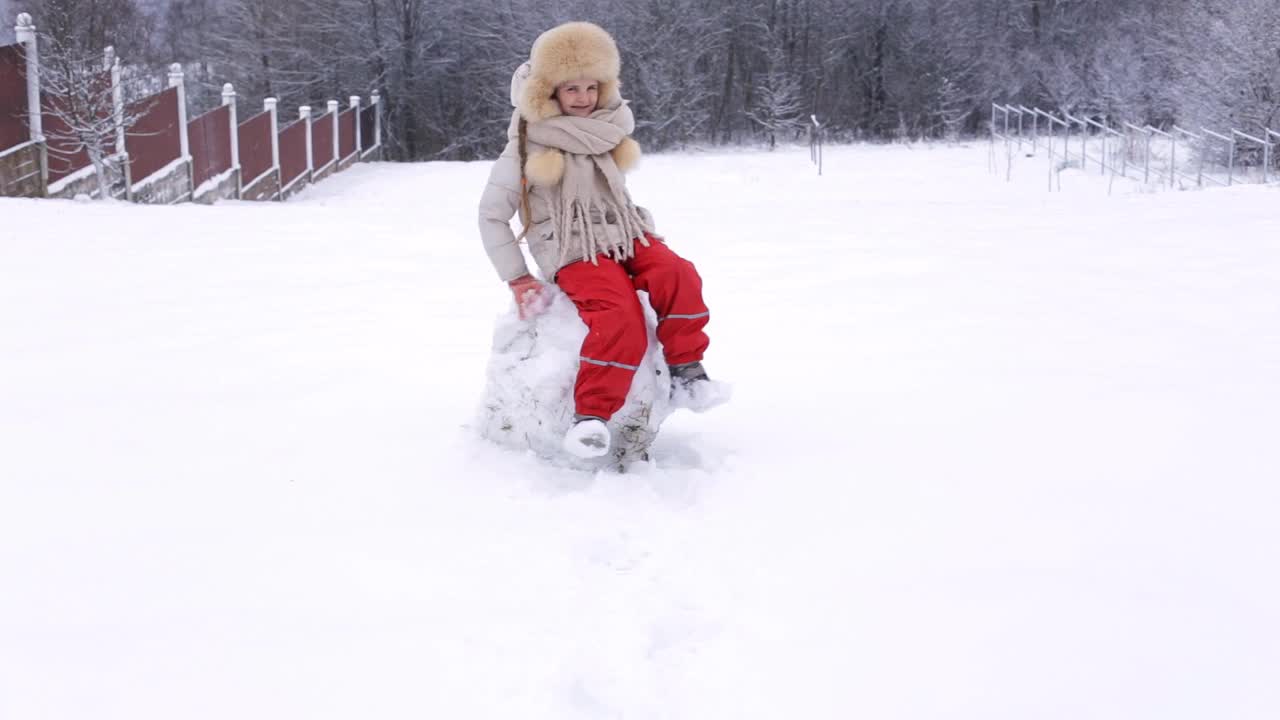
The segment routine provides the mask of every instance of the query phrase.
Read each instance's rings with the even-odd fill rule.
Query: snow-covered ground
[[[665,425],[652,463],[627,474],[569,472],[484,442],[473,431],[495,320],[510,304],[481,250],[473,216],[488,164],[361,165],[285,203],[163,207],[0,199],[0,719],[15,720],[298,718],[972,718],[976,720],[1277,718],[1280,706],[1280,189],[1253,187],[1197,192],[1132,193],[1073,172],[1049,195],[1041,161],[1018,159],[1012,184],[987,172],[987,147],[830,147],[821,179],[802,150],[651,156],[630,181],[674,246],[699,264],[713,312],[708,370],[735,385],[734,403],[704,416],[676,414]]]

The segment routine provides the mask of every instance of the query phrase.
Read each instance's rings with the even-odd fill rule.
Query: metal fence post
[[[380,92],[376,90],[372,92],[372,103],[375,109],[374,147],[380,147],[382,141],[381,130],[381,123],[382,109]]]
[[[301,122],[305,123],[306,153],[308,183],[313,181],[314,169],[313,137],[311,120],[312,116],[312,107],[304,105],[299,107],[299,117]]]
[[[1233,137],[1229,143],[1228,152],[1228,186],[1233,185],[1235,158],[1235,141]]]
[[[1081,168],[1082,172],[1087,172],[1087,125],[1082,122],[1078,122],[1081,130]]]
[[[1277,144],[1273,142],[1269,142],[1265,149],[1265,154],[1267,158],[1266,163],[1269,169],[1271,158],[1275,156],[1271,149]],[[1274,137],[1277,141],[1280,141],[1280,133],[1267,128],[1264,136],[1269,140]]]
[[[236,93],[231,83],[225,83],[222,89],[222,104],[228,107],[230,140],[231,167],[236,177],[236,185],[235,198],[239,199],[241,195],[243,177],[240,162],[238,138],[238,127]]]
[[[812,124],[811,131],[811,160],[816,160],[818,168],[818,175],[822,176],[822,136],[823,132],[822,127],[815,114],[810,114]]]
[[[1018,108],[1023,112],[1031,115],[1033,125],[1032,129],[1031,144],[1033,153],[1038,150],[1039,133],[1038,126],[1038,122],[1039,116],[1034,110],[1021,105]]]
[[[1050,118],[1048,124],[1047,152],[1048,160],[1048,189],[1051,193],[1053,189],[1054,163],[1054,124]],[[1037,107],[1036,113],[1040,112]]]
[[[1203,187],[1203,175],[1204,167],[1207,155],[1208,143],[1202,141],[1197,178],[1197,184],[1199,187]]]

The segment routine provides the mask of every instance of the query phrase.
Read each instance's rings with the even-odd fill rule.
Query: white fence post
[[[194,179],[194,165],[190,152],[184,75],[181,65],[177,63],[172,63],[169,70],[169,86],[177,89],[177,98],[181,159],[186,163],[190,195],[194,199],[195,184]]]
[[[180,64],[174,62],[170,67],[168,78],[170,87],[177,88],[177,100],[179,123],[181,155],[183,160],[191,161],[190,153],[187,121],[188,123],[185,93],[184,73]]]
[[[237,177],[235,198],[240,199],[243,177],[242,179],[239,154],[236,91],[231,83],[225,83],[222,89],[222,104],[228,107],[230,134],[230,144],[231,168]]]
[[[17,18],[15,29],[17,42],[24,46],[26,70],[29,127],[30,139],[36,142],[44,142],[40,99],[39,64],[36,28],[29,13],[20,13]]]
[[[312,125],[311,121],[312,115],[312,110],[310,106],[299,106],[299,116],[301,121],[305,123],[307,170],[308,182],[313,181],[314,166],[313,143]]]
[[[354,122],[355,128],[354,149],[356,160],[359,161],[362,148],[361,141],[360,96],[353,96],[349,98],[350,107],[354,112]]]
[[[41,195],[47,194],[49,176],[47,143],[43,133],[40,94],[40,67],[36,29],[30,14],[23,12],[16,17],[15,32],[17,42],[23,46],[24,52],[27,87],[29,140],[40,144],[39,156]]]
[[[113,117],[116,130],[116,154],[126,154],[124,119],[124,109],[119,58],[115,54],[113,46],[107,46],[104,51],[104,69],[110,71],[112,87]]]
[[[115,55],[114,46],[107,46],[104,50],[104,70],[109,71],[110,75],[113,112],[113,121],[116,133],[114,157],[120,162],[121,175],[125,186],[125,199],[132,202],[132,182],[129,165],[129,157],[126,144],[126,136],[124,124],[124,109],[119,58]]]
[[[332,137],[332,147],[335,166],[334,170],[335,172],[339,169],[337,165],[341,159],[340,154],[339,135],[338,112],[339,104],[337,100],[330,100],[327,104],[328,112],[331,117]]]
[[[375,108],[374,147],[380,147],[382,141],[381,134],[381,97],[379,91],[375,90],[372,94],[372,103]]]
[[[276,196],[278,200],[281,197],[282,185],[282,177],[280,171],[279,150],[277,97],[264,98],[264,111],[270,114],[272,164],[277,176],[277,191]]]

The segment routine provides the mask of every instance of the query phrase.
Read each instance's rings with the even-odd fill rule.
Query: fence
[[[286,194],[292,191],[297,183],[307,180],[309,149],[308,139],[310,135],[308,121],[304,116],[300,118],[279,132],[280,175],[281,193]]]
[[[0,46],[0,108],[6,108],[0,116],[0,151],[14,147],[29,140],[29,131],[27,125],[27,89],[24,56],[21,45]]]
[[[1215,186],[1230,186],[1243,182],[1270,184],[1280,180],[1280,132],[1265,127],[1253,134],[1233,128],[1228,135],[1205,128],[1190,130],[1174,125],[1164,129],[1106,118],[1077,116],[1064,112],[1057,115],[1037,108],[993,103],[990,125],[991,151],[989,157],[990,169],[997,170],[996,142],[1004,143],[1006,177],[1011,176],[1013,159],[1018,153],[1033,157],[1043,150],[1049,162],[1048,181],[1050,190],[1061,188],[1061,171],[1071,166],[1115,179],[1125,178],[1149,185],[1175,188]]]
[[[231,171],[233,167],[231,135],[232,120],[229,106],[222,105],[189,122],[189,137],[192,160],[192,183],[196,193],[209,182]]]
[[[335,144],[333,140],[337,132],[336,114],[333,110],[317,118],[312,127],[312,151],[314,172],[319,176],[331,170],[331,166],[335,160]]]
[[[811,114],[810,117],[812,123],[809,127],[809,141],[811,157],[811,162],[817,166],[819,176],[822,176],[822,159],[823,141],[825,133],[825,129],[818,120],[816,116]]]
[[[283,199],[300,188],[359,160],[376,159],[381,151],[381,99],[375,90],[368,106],[362,108],[359,96],[350,96],[348,109],[339,114],[337,100],[327,101],[331,112],[312,120],[309,107],[300,107],[298,120],[281,129],[274,98],[264,99],[264,112],[237,123],[236,93],[230,85],[224,86],[222,106],[188,122],[182,67],[171,65],[166,90],[127,104],[121,101],[119,61],[108,48],[99,82],[90,92],[108,95],[109,102],[94,120],[114,126],[114,139],[96,143],[113,172],[108,193],[139,202],[171,202],[220,198]],[[42,90],[36,32],[29,14],[18,15],[16,45],[0,47],[0,195],[69,197],[84,192],[101,194],[82,130],[68,125],[76,119],[59,105],[59,96]]]

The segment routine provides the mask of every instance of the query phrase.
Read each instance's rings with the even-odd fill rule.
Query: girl
[[[659,320],[657,332],[672,379],[674,404],[702,411],[726,399],[726,388],[709,380],[701,362],[709,341],[703,330],[710,316],[702,298],[700,278],[692,264],[672,251],[655,231],[652,215],[632,202],[623,175],[640,157],[639,145],[628,136],[634,128],[633,114],[619,93],[620,58],[612,37],[595,24],[574,21],[551,29],[535,40],[529,61],[516,70],[510,91],[514,111],[505,150],[493,166],[479,206],[480,231],[486,250],[499,275],[512,288],[522,319],[535,312],[543,284],[529,273],[518,242],[525,239],[543,277],[549,278],[573,301],[589,332],[582,346],[574,393],[575,421],[563,440],[566,450],[582,458],[606,455],[611,443],[606,421],[623,406],[635,371],[647,349],[647,330],[636,290],[646,290]],[[518,211],[524,229],[517,239],[508,222]]]

